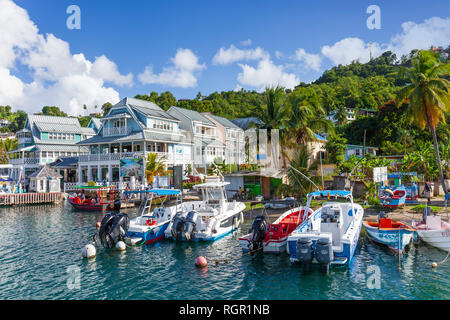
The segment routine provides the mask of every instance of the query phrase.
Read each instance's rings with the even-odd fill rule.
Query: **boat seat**
[[[381,218],[379,224],[379,228],[392,228],[392,223],[391,219]]]

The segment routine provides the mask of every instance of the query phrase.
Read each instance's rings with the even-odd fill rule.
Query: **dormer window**
[[[166,121],[156,120],[153,123],[153,128],[156,129],[168,131],[173,131],[173,124],[169,122]]]

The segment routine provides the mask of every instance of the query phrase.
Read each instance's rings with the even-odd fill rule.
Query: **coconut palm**
[[[410,82],[398,94],[398,101],[399,105],[405,102],[409,101],[406,111],[407,117],[421,129],[428,127],[432,135],[434,148],[441,182],[444,192],[447,192],[446,184],[444,179],[439,151],[439,147],[436,134],[436,127],[441,121],[445,123],[445,113],[449,112],[450,106],[450,81],[444,78],[449,75],[450,67],[450,63],[441,63],[435,54],[430,51],[420,50],[412,60],[412,67],[405,70],[405,75]]]
[[[320,99],[315,92],[307,91],[303,92],[297,92],[292,94],[287,101],[287,109],[289,113],[289,117],[283,122],[288,131],[293,138],[291,142],[295,145],[301,144],[305,144],[310,141],[316,141],[317,139],[315,132],[324,132],[333,133],[333,123],[325,118],[326,111],[321,104]]]
[[[162,175],[166,170],[166,166],[164,163],[165,160],[167,160],[166,156],[161,156],[163,157],[158,158],[158,154],[154,153],[149,153],[147,157],[146,170],[145,175],[146,173],[147,183],[152,184],[155,176]]]
[[[336,111],[335,117],[337,125],[342,126],[346,124],[347,122],[347,118],[348,114],[345,107],[341,106],[340,105]]]
[[[262,112],[260,112],[259,117],[263,123],[260,128],[271,130],[272,129],[280,129],[285,118],[286,118],[285,105],[284,106],[285,98],[285,93],[282,87],[277,86],[277,87],[266,88],[265,94],[265,104],[262,108]]]

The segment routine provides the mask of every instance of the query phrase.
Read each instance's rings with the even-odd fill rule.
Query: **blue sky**
[[[54,93],[70,89],[71,80],[58,84],[59,78],[73,75],[59,72],[42,77],[35,71],[51,69],[54,61],[28,63],[23,57],[16,57],[13,63],[3,64],[9,73],[8,83],[22,82],[15,95],[0,92],[0,104],[9,103],[30,110],[40,109],[39,104],[60,104],[65,110],[78,112],[83,100],[90,107],[106,99],[170,90],[179,98],[192,98],[200,91],[205,95],[212,92],[240,88],[260,90],[266,85],[279,83],[288,87],[299,81],[309,82],[317,78],[325,70],[338,63],[348,63],[355,58],[365,61],[369,44],[374,55],[380,54],[386,47],[401,53],[407,52],[412,41],[417,46],[429,47],[430,33],[437,45],[450,45],[450,1],[425,2],[421,1],[253,1],[163,1],[15,0],[15,5],[24,9],[44,39],[50,34],[68,45],[71,55],[82,53],[85,60],[93,63],[103,54],[117,69],[123,80],[113,82],[110,75],[95,76],[103,93],[96,97],[94,93],[83,93],[83,88],[75,88],[70,102]],[[81,8],[81,30],[69,30],[66,26],[66,8],[73,3]],[[381,30],[369,30],[366,25],[367,7],[373,3],[381,8]],[[221,48],[233,59],[218,63],[213,59]],[[181,48],[179,61],[186,69],[174,68],[173,59]],[[408,29],[401,25],[409,20],[414,24]],[[180,83],[170,80],[182,72]],[[142,75],[149,65],[151,70],[146,77]],[[31,88],[31,83],[37,83],[40,91]],[[22,96],[31,91],[27,96],[35,96],[33,101]],[[26,54],[37,49],[30,45]],[[0,0],[1,6],[12,0]],[[48,45],[46,50],[59,50]],[[434,17],[440,19],[425,22]]]

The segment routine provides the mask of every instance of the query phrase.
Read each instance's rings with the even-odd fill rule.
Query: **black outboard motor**
[[[118,241],[124,241],[124,239],[129,227],[129,218],[127,214],[121,213],[112,212],[106,214],[103,218],[100,225],[99,234],[100,240],[102,244],[105,248],[113,248]]]
[[[121,201],[120,199],[116,199],[114,202],[113,208],[115,212],[116,211],[119,212],[121,208]]]
[[[183,213],[184,212],[178,212],[173,219],[171,230],[172,237],[177,240],[181,240],[182,236],[183,231],[184,233],[185,225],[185,217]]]
[[[253,251],[262,247],[263,245],[263,241],[267,233],[268,229],[268,224],[266,218],[267,217],[263,215],[261,216],[257,216],[253,222],[250,230],[252,235],[250,240],[251,240],[249,244],[249,251]]]
[[[317,261],[318,261],[320,265],[320,269],[325,273],[329,273],[330,264],[333,259],[333,252],[332,245],[331,241],[327,238],[322,238],[317,240],[316,244],[315,253],[315,257]]]
[[[313,243],[311,239],[307,238],[301,238],[297,240],[296,245],[296,255],[302,267],[303,271],[308,272],[310,271],[314,254],[313,245]]]
[[[197,212],[195,211],[190,211],[187,215],[185,220],[184,233],[186,240],[190,240],[193,239],[197,220]]]

